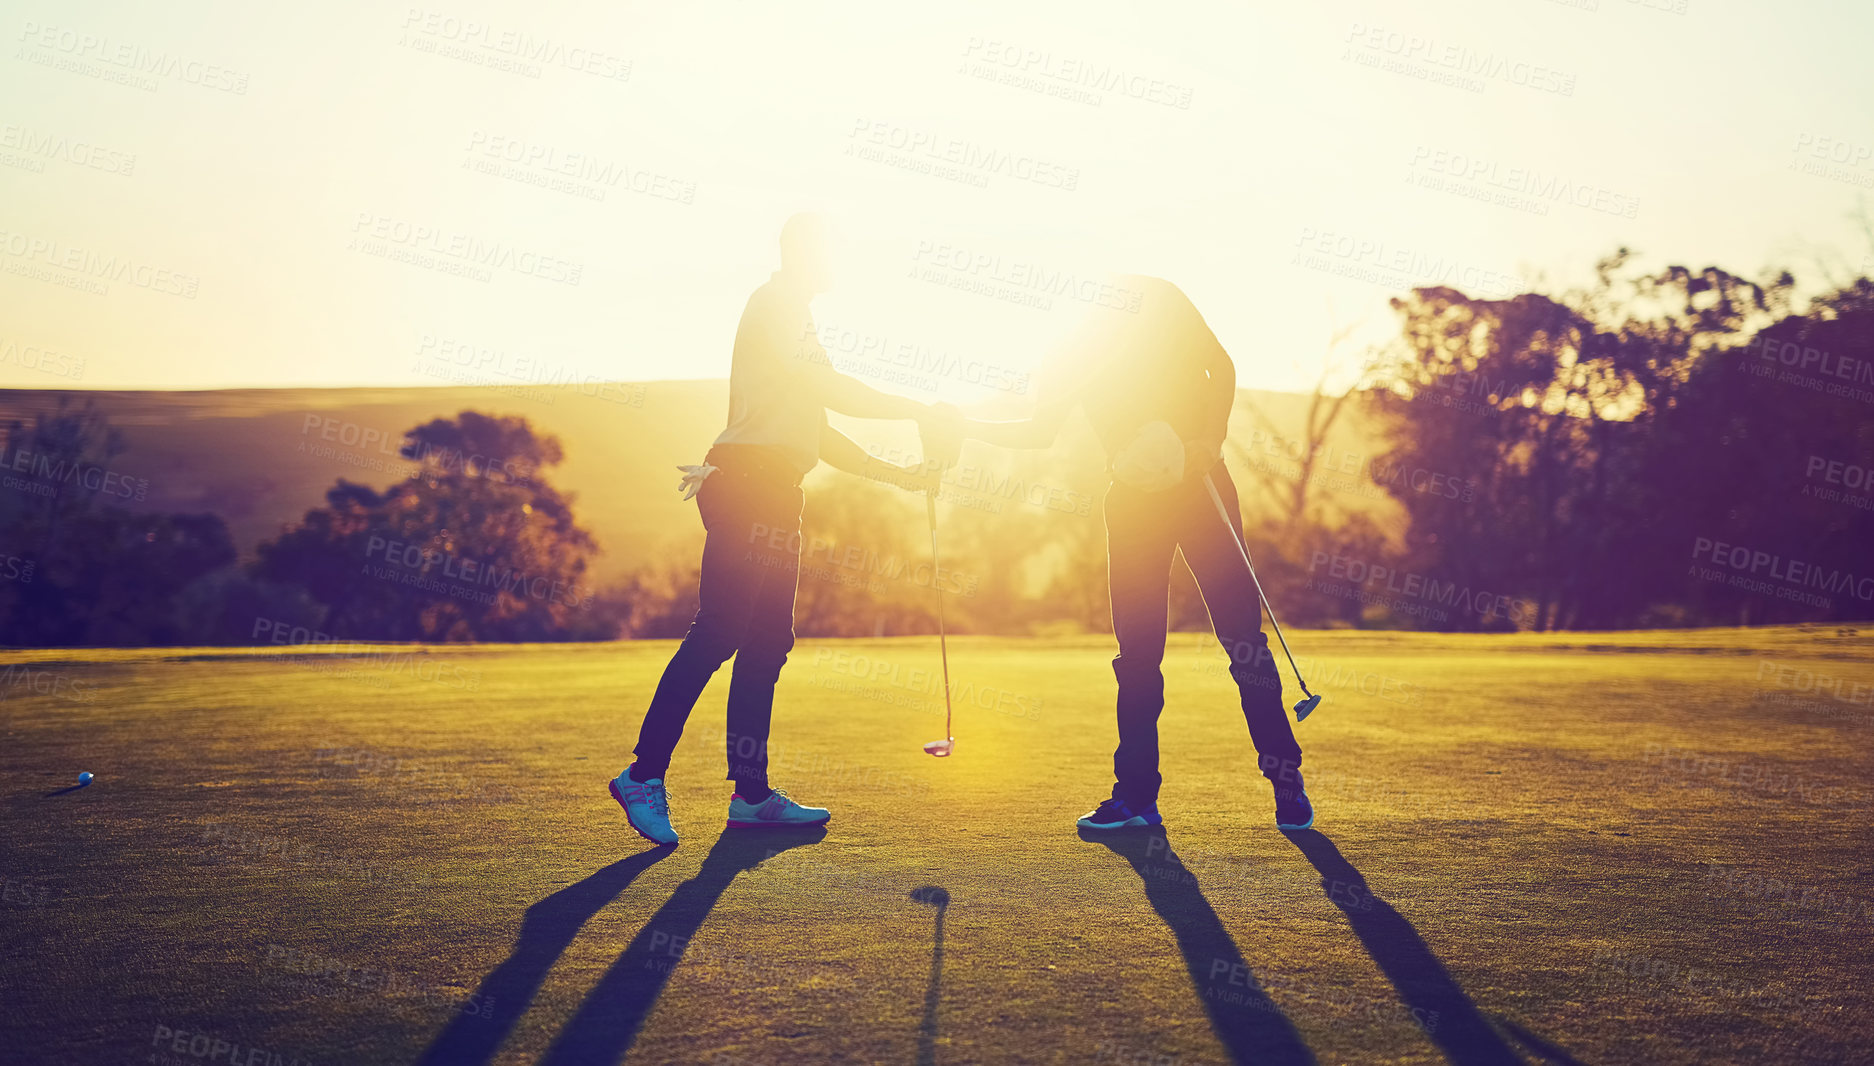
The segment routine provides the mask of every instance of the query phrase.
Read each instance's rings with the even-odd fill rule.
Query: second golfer
[[[1115,660],[1118,738],[1111,796],[1077,822],[1086,831],[1160,825],[1158,720],[1163,708],[1169,581],[1174,552],[1181,550],[1208,608],[1216,635],[1226,651],[1262,773],[1274,786],[1275,822],[1283,830],[1311,827],[1315,811],[1302,786],[1300,750],[1284,708],[1279,674],[1262,627],[1261,605],[1247,565],[1234,537],[1241,535],[1239,497],[1220,456],[1236,391],[1234,364],[1187,296],[1164,279],[1125,276],[1108,288],[1117,306],[1097,308],[1074,339],[1051,358],[1039,381],[1035,413],[1026,422],[967,422],[964,434],[1011,449],[1049,447],[1074,407],[1083,411],[1108,455],[1113,482],[1104,500],[1112,621],[1119,652]],[[1203,482],[1208,473],[1237,529],[1225,525]]]

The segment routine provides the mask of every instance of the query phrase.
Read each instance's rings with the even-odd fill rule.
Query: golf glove
[[[685,501],[689,501],[697,495],[705,480],[719,469],[707,463],[693,465],[681,465],[677,467],[684,475],[679,487]]]

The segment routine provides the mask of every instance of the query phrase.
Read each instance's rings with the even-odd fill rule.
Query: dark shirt
[[[1224,436],[1229,408],[1210,377],[1212,366],[1229,358],[1188,297],[1170,283],[1156,278],[1133,278],[1130,283],[1144,290],[1137,310],[1098,308],[1089,313],[1081,328],[1052,355],[1043,371],[1039,390],[1042,404],[1080,405],[1109,456],[1126,447],[1145,423],[1166,422],[1185,440]]]

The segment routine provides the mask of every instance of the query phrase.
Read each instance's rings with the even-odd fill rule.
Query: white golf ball
[[[78,778],[79,785],[87,785],[93,780],[93,773],[88,772],[81,772]]]

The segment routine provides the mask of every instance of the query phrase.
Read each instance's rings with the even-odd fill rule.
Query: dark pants
[[[1216,635],[1230,657],[1229,671],[1240,692],[1241,704],[1259,759],[1259,767],[1280,793],[1298,779],[1301,754],[1283,705],[1279,672],[1262,628],[1261,605],[1242,555],[1200,477],[1165,492],[1146,494],[1115,482],[1105,500],[1113,626],[1120,651],[1113,664],[1118,684],[1117,708],[1119,743],[1114,758],[1115,796],[1137,807],[1155,803],[1160,785],[1157,721],[1164,704],[1164,680],[1161,668],[1166,645],[1169,580],[1174,549],[1181,549],[1206,603]],[[1209,472],[1240,535],[1239,505],[1236,490],[1221,462]]]
[[[697,614],[660,681],[644,719],[635,753],[644,777],[662,777],[693,706],[717,668],[734,655],[726,718],[727,778],[742,784],[765,784],[774,686],[794,642],[793,613],[799,566],[802,491],[787,473],[735,464],[712,449],[710,461],[722,467],[705,481],[697,497],[706,532]]]

